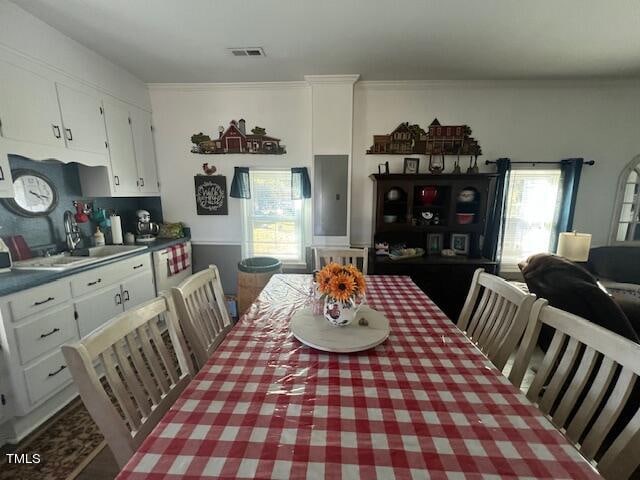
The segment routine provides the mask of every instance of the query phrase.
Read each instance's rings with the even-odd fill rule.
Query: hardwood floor
[[[76,480],[113,480],[120,470],[111,451],[108,446],[105,446],[99,454],[80,472],[76,478]]]

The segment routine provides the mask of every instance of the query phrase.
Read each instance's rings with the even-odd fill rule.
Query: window
[[[514,267],[519,262],[533,254],[550,251],[557,235],[556,224],[561,197],[561,169],[547,170],[530,170],[512,170],[510,176],[507,196],[502,255],[502,262],[506,270]]]
[[[612,239],[615,242],[640,242],[640,161],[636,158],[625,170],[622,175],[619,188],[617,206],[617,213],[614,217],[616,220],[613,226]]]
[[[244,206],[243,256],[271,256],[279,259],[287,263],[304,263],[304,223],[303,200],[291,200],[291,170],[256,170],[252,169],[250,175],[251,198],[243,202]]]

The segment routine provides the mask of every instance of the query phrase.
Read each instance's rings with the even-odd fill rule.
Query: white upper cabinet
[[[135,158],[134,145],[128,106],[122,102],[112,99],[104,101],[104,112],[107,131],[107,140],[111,164],[112,176],[111,182],[114,194],[123,195],[133,195],[138,193],[138,173]]]
[[[0,132],[2,137],[13,140],[51,146],[64,147],[64,142],[62,126],[54,82],[24,69],[2,62],[0,66]]]
[[[130,110],[131,124],[134,142],[134,146],[138,175],[138,185],[141,193],[151,194],[159,192],[155,153],[152,130],[151,117],[149,113],[137,108],[133,107]]]
[[[9,198],[14,196],[13,182],[9,164],[8,155],[0,149],[0,198]]]
[[[63,132],[67,148],[84,152],[106,154],[106,136],[101,103],[97,93],[84,92],[59,83],[56,85],[60,109],[62,114]]]

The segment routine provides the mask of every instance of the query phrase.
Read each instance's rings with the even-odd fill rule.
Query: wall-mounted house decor
[[[454,155],[458,157],[454,167],[454,173],[460,173],[459,160],[460,155],[469,156],[477,161],[477,157],[482,154],[481,148],[477,141],[471,136],[472,130],[468,125],[441,125],[436,117],[430,125],[426,133],[418,124],[411,125],[407,122],[402,123],[388,135],[373,135],[373,145],[367,150],[366,154],[420,154],[429,155],[429,169],[431,173],[442,173],[445,168],[444,155]],[[467,173],[477,173],[475,168]]]
[[[191,149],[191,153],[202,154],[282,154],[286,153],[286,147],[280,144],[280,139],[267,135],[266,131],[263,127],[255,126],[250,133],[246,133],[246,123],[243,118],[238,121],[232,120],[227,128],[219,127],[218,138],[213,139],[208,135],[201,132],[191,136],[191,141],[194,145]]]
[[[221,175],[198,175],[194,176],[197,213],[199,215],[228,215],[227,189],[226,186],[226,177]]]
[[[399,125],[389,135],[374,135],[373,140],[373,144],[370,149],[365,153],[369,154],[426,154],[426,149],[427,133],[417,124],[410,125],[408,121]]]

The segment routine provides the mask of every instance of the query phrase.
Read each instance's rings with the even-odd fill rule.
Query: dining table
[[[310,307],[312,275],[274,274],[265,288],[118,475],[118,480],[227,478],[232,479],[403,479],[524,478],[575,479],[600,478],[595,469],[528,399],[503,376],[408,276],[367,275],[366,304],[388,317],[390,336],[377,347],[357,353],[339,354],[316,350],[301,343],[290,333],[290,319],[297,310]]]

